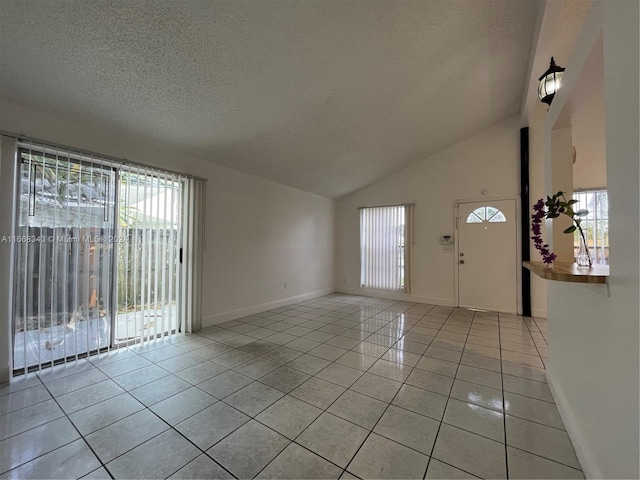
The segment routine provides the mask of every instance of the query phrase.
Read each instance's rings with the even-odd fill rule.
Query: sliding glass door
[[[182,182],[175,175],[150,172],[144,168],[124,168],[118,172],[119,223],[118,228],[116,295],[116,321],[114,325],[114,341],[116,345],[150,339],[178,330],[177,306],[179,291],[180,241],[180,202],[182,194]]]
[[[113,267],[113,243],[107,241],[114,236],[114,218],[115,170],[92,162],[86,163],[36,151],[20,150],[19,208],[16,232],[16,272],[14,296],[14,369],[38,366],[108,346],[111,342]]]
[[[180,217],[183,180],[180,176],[137,167],[115,165],[99,158],[48,149],[22,148],[18,150],[19,164],[19,192],[15,242],[14,317],[14,371],[32,370],[125,344],[149,340],[178,330],[177,305],[180,289]]]

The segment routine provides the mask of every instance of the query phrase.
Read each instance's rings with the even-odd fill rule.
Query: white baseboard
[[[335,293],[335,289],[331,288],[307,293],[295,296],[255,305],[202,318],[202,328],[229,321],[281,307],[296,303],[313,298]]]
[[[358,295],[384,299],[403,301],[431,304],[442,306],[455,306],[455,302],[451,299],[431,297],[423,297],[409,294],[371,290],[356,288],[341,287],[336,289],[336,292],[354,295]]]
[[[603,474],[595,463],[593,455],[587,441],[587,437],[582,430],[571,409],[570,404],[558,383],[554,379],[550,372],[547,370],[546,375],[547,381],[559,412],[574,449],[575,453],[583,471],[585,478],[604,478]]]
[[[532,313],[531,311],[533,317],[543,318],[547,318],[547,310],[545,309],[532,309]]]
[[[255,314],[300,302],[306,300],[330,294],[335,292],[356,295],[385,299],[423,303],[444,306],[454,306],[452,299],[423,297],[401,293],[397,293],[368,290],[356,288],[339,288],[337,289],[326,289],[277,300],[209,316],[203,318],[202,326],[203,328],[246,316]]]
[[[10,381],[11,375],[11,369],[7,366],[5,367],[0,367],[0,384],[7,383]]]

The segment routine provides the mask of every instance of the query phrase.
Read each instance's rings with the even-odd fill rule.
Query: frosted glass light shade
[[[538,93],[539,99],[544,103],[550,105],[556,93],[561,87],[562,80],[565,69],[556,65],[553,57],[552,56],[549,69],[539,78]]]

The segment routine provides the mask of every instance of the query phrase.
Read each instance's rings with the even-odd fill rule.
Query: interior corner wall
[[[609,203],[610,268],[609,287],[563,282],[548,282],[549,358],[547,377],[556,402],[587,478],[640,478],[639,457],[640,420],[639,277],[640,228],[639,155],[639,4],[635,1],[594,1],[589,19],[567,67],[565,100],[571,93],[571,86],[596,42],[602,36],[604,51],[604,115]],[[558,105],[553,104],[545,127],[549,133],[562,106],[562,95]]]
[[[456,260],[453,253],[444,253],[439,241],[440,235],[454,235],[454,207],[457,200],[485,200],[502,197],[517,198],[519,191],[520,125],[518,119],[512,118],[485,129],[478,134],[421,160],[398,172],[337,201],[336,220],[336,286],[339,291],[358,294],[365,292],[360,287],[359,220],[358,207],[408,203],[415,203],[414,216],[414,243],[412,253],[412,295],[370,293],[376,295],[451,306],[455,304],[455,276]],[[484,188],[488,191],[485,197],[481,193]]]
[[[333,252],[334,245],[335,201],[316,195],[217,165],[198,157],[126,137],[61,118],[5,100],[0,100],[0,129],[56,143],[198,176],[208,179],[206,196],[205,257],[203,285],[203,322],[205,326],[334,291]],[[4,223],[0,228],[0,235],[8,229]]]

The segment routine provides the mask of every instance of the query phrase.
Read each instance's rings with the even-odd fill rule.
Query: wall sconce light
[[[553,98],[560,87],[565,69],[556,65],[553,57],[551,57],[550,66],[548,70],[539,78],[538,95],[540,100],[544,103],[551,105]]]

